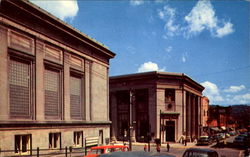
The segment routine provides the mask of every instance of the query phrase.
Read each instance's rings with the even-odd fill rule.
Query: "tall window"
[[[172,110],[174,108],[175,102],[175,90],[173,89],[165,89],[165,109],[168,110]]]
[[[31,105],[32,107],[32,101],[31,97],[32,93],[32,80],[31,61],[25,60],[15,57],[11,56],[9,62],[9,89],[10,109],[10,116],[13,117],[26,118],[30,118],[32,110]]]
[[[49,133],[49,148],[52,149],[61,148],[61,133]]]
[[[83,112],[82,93],[82,76],[73,74],[71,74],[70,79],[70,115],[72,119],[82,119],[83,117]]]
[[[82,144],[83,138],[83,132],[81,131],[76,131],[78,132],[74,132],[74,146],[79,147],[77,146],[81,147],[83,143]]]
[[[31,146],[31,135],[15,135],[15,153],[22,154],[28,154],[30,152]]]
[[[52,69],[48,67],[46,67],[45,70],[45,79],[44,83],[45,89],[45,117],[48,119],[57,119],[61,117],[61,79],[60,70],[56,69]]]

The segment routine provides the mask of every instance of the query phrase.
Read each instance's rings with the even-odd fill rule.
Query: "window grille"
[[[30,113],[31,99],[31,73],[30,68],[31,70],[31,66],[30,62],[26,62],[16,59],[10,58],[9,65],[9,88],[10,108],[10,116],[16,117],[21,117],[25,118],[29,117]]]
[[[61,107],[60,106],[60,72],[58,69],[57,71],[55,70],[45,69],[45,82],[44,80],[45,88],[45,114],[46,118],[51,117],[59,118],[60,116]]]
[[[70,105],[71,103],[70,108],[70,114],[72,119],[82,119],[82,97],[81,99],[82,95],[82,79],[79,77],[71,76],[70,79]]]

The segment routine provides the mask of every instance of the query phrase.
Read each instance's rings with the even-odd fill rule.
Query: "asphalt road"
[[[212,149],[217,151],[220,157],[242,157],[244,156],[243,153],[244,150],[243,149],[233,148],[228,147],[228,146],[224,147],[218,147],[214,144],[213,144],[209,146],[197,146],[194,144],[188,144],[188,146],[184,146],[180,144],[172,144],[172,147],[170,142],[170,147],[171,147],[169,152],[168,153],[165,145],[161,146],[161,152],[165,154],[173,155],[177,157],[182,157],[182,156],[187,148],[194,147],[201,148],[205,148]],[[144,145],[142,144],[140,145],[133,145],[133,151],[143,151],[144,149]],[[227,144],[228,142],[230,147],[230,143],[232,143],[235,137],[226,138]],[[156,148],[155,146],[151,146],[151,151],[152,151],[156,152]]]

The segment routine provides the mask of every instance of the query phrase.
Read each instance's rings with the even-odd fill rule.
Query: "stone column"
[[[110,92],[110,101],[111,115],[111,119],[112,123],[111,128],[112,126],[111,130],[112,129],[111,139],[112,141],[116,141],[117,140],[116,136],[117,138],[117,129],[118,131],[117,122],[117,103],[116,92]]]
[[[36,69],[35,67],[36,71],[36,89],[40,89],[38,90],[36,90],[36,120],[39,121],[44,121],[45,119],[45,112],[44,95],[44,54],[45,56],[44,47],[44,43],[38,39],[36,41]]]
[[[85,60],[85,82],[84,86],[85,84],[84,90],[85,88],[85,94],[84,92],[85,96],[84,98],[85,102],[85,117],[86,121],[90,121],[92,119],[91,116],[91,105],[90,107],[91,101],[91,93],[90,95],[91,91],[91,76],[90,78],[91,70],[91,61],[87,60]]]
[[[7,29],[4,27],[0,26],[0,92],[1,90],[0,99],[0,120],[7,120],[8,118],[9,113],[8,108],[9,108],[8,95],[8,60],[7,37]]]
[[[175,112],[180,113],[180,114],[177,120],[176,121],[176,133],[175,140],[177,140],[181,137],[183,130],[183,126],[182,122],[183,118],[183,111],[182,113],[183,109],[182,111],[183,108],[182,103],[183,99],[182,94],[182,90],[175,90],[175,107],[176,105],[175,110],[176,108]]]
[[[149,113],[149,124],[151,127],[151,128],[150,132],[155,134],[153,135],[156,136],[157,132],[157,123],[158,125],[157,121],[156,102],[156,92],[155,88],[152,87],[148,89],[149,95],[148,94],[149,98],[148,100],[149,106],[148,104],[149,110],[148,109]],[[152,137],[152,141],[153,141],[155,137]]]
[[[63,119],[67,121],[71,119],[70,114],[70,55],[65,52],[64,53],[64,61],[63,65],[64,71],[64,80],[63,84],[64,90],[64,109],[63,107],[64,111],[64,117]]]
[[[192,115],[191,122],[191,137],[193,141],[193,137],[195,136],[195,132],[196,128],[195,126],[196,122],[195,124],[196,118],[196,109],[195,96],[196,95],[192,94],[191,99],[191,107],[192,105],[191,110],[191,117]]]

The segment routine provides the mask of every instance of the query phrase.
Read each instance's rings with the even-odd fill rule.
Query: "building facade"
[[[204,87],[199,84],[186,75],[185,74],[161,72],[145,72],[147,73],[142,73],[110,77],[110,115],[112,122],[111,138],[114,140],[128,140],[129,132],[129,128],[132,128],[131,135],[133,140],[141,142],[146,142],[149,140],[159,139],[162,143],[169,141],[180,141],[184,136],[189,140],[193,140],[201,134],[202,127],[201,116],[201,98]]]
[[[58,19],[26,0],[1,0],[0,3],[0,108],[0,150],[14,150],[8,154],[17,155],[28,155],[32,153],[31,149],[59,149],[67,146],[80,147],[84,147],[84,141],[86,137],[99,137],[99,144],[104,144],[109,139],[110,135],[109,105],[108,98],[109,60],[115,56],[108,48],[97,42]]]

